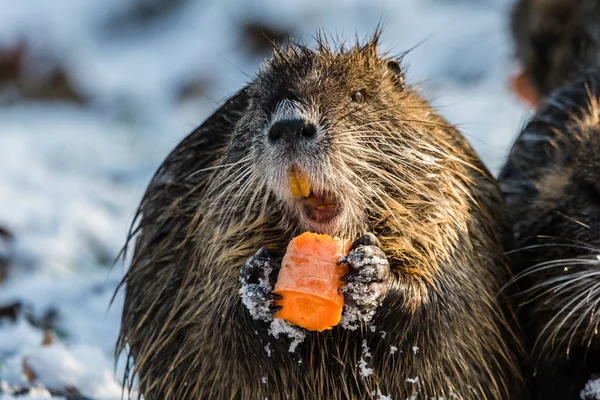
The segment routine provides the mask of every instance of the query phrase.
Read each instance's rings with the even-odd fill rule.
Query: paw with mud
[[[281,296],[272,293],[281,266],[282,256],[280,253],[261,248],[257,253],[246,261],[241,269],[240,274],[241,287],[240,291],[242,302],[248,310],[253,319],[268,322],[273,320],[273,314],[278,311],[281,307],[274,306],[273,300],[280,300]]]
[[[339,263],[347,265],[350,272],[341,279],[346,283],[343,288],[344,296],[344,308],[341,323],[343,327],[352,330],[363,324],[370,322],[376,310],[380,306],[388,291],[388,283],[391,275],[389,262],[381,247],[379,240],[372,234],[366,234],[353,243],[349,253],[341,258]]]

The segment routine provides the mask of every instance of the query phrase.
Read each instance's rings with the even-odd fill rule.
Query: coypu
[[[600,278],[600,89],[600,66],[597,62],[597,29],[600,3],[589,0],[570,2],[551,0],[522,0],[515,7],[512,22],[518,57],[524,66],[524,72],[534,93],[532,104],[539,105],[539,109],[517,138],[499,178],[500,186],[508,206],[517,243],[518,276],[514,280],[520,284],[521,294],[517,298],[522,305],[519,314],[531,348],[535,377],[536,399],[600,398],[600,392],[593,394],[594,380],[600,377],[600,338],[597,334],[600,321],[598,313]]]
[[[524,391],[521,378],[521,344],[510,323],[511,313],[495,295],[510,277],[510,267],[503,253],[511,238],[503,204],[497,185],[460,133],[435,113],[413,88],[407,87],[399,61],[377,54],[378,32],[372,39],[349,48],[319,39],[316,51],[299,44],[290,44],[286,51],[278,49],[256,77],[173,150],[154,176],[140,205],[138,232],[131,266],[124,280],[126,294],[119,345],[121,352],[128,345],[133,364],[128,379],[139,377],[139,386],[146,399],[247,398],[291,399],[436,398],[519,399]],[[306,332],[272,320],[274,296],[270,293],[283,252],[291,239],[306,230],[356,240],[346,260],[352,272],[345,279],[344,325],[322,332]],[[287,173],[300,170],[310,179],[310,196],[292,197]]]

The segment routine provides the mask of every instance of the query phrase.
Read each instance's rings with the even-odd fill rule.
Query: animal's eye
[[[363,102],[366,98],[366,91],[363,89],[357,91],[352,94],[352,101],[355,102],[359,103]]]

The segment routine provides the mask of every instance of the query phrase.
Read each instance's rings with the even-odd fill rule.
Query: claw
[[[283,309],[283,306],[272,306],[271,308],[270,306],[270,311],[273,313],[275,313]]]
[[[355,241],[351,246],[350,251],[351,251],[359,247],[368,246],[374,246],[381,247],[381,244],[377,237],[371,233],[367,233]]]
[[[282,259],[284,255],[285,254],[279,251],[273,250],[269,250],[268,252],[270,257],[273,258],[278,259]]]
[[[273,301],[283,299],[282,295],[274,294],[272,292],[280,268],[281,259],[276,258],[279,253],[270,251],[265,248],[260,248],[253,256],[246,260],[240,272],[240,279],[242,286],[240,290],[242,297],[242,303],[245,305],[253,319],[265,321],[269,322],[273,320],[273,314],[282,309],[282,306],[274,306]]]
[[[270,257],[269,256],[268,250],[265,248],[261,248],[255,253],[255,257],[266,258]]]
[[[265,248],[261,248],[255,253],[254,257],[260,258],[271,259],[281,259],[283,258],[283,254],[277,251],[271,250]]]
[[[270,300],[283,300],[283,296],[282,296],[278,294],[272,293],[268,296]]]

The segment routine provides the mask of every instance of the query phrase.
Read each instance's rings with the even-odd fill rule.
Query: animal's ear
[[[387,59],[386,64],[387,68],[396,86],[400,89],[405,89],[405,77],[403,72],[399,61],[395,59]]]
[[[539,104],[539,97],[534,87],[530,81],[529,75],[525,69],[520,67],[512,73],[510,79],[509,84],[510,88],[515,95],[528,106],[533,109],[537,108]]]

